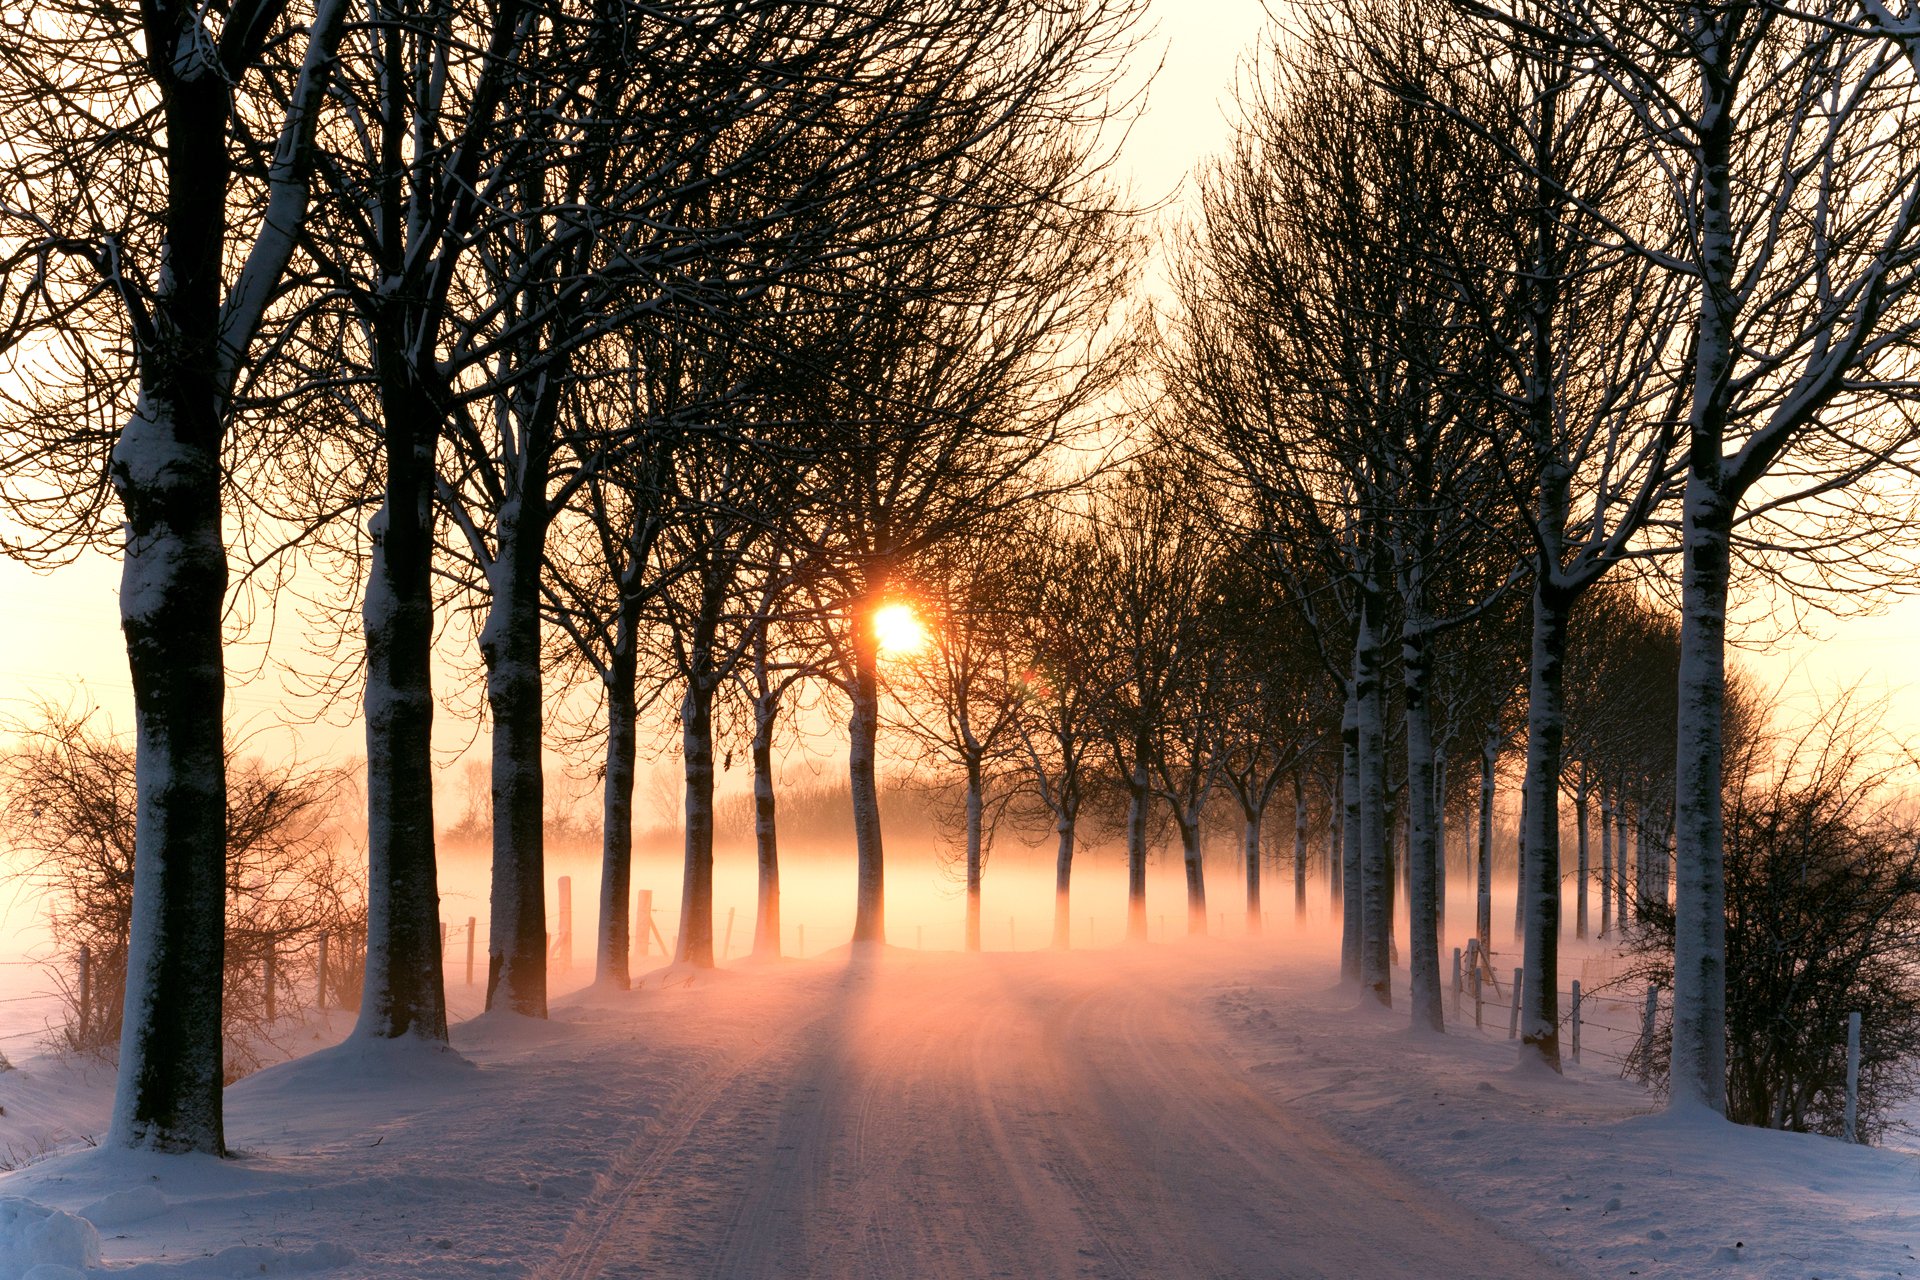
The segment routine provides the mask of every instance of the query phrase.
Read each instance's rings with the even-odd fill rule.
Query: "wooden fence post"
[[[1523,968],[1514,968],[1509,1033],[1509,1039],[1517,1039],[1518,1030],[1523,980]]]
[[[1582,989],[1579,979],[1571,982],[1571,1033],[1572,1059],[1577,1063],[1580,1057],[1582,1006]]]
[[[723,942],[721,958],[723,962],[730,956],[731,940],[735,919],[736,907],[730,906],[728,910],[723,938]]]
[[[477,930],[476,925],[476,917],[469,915],[467,932],[465,966],[465,980],[466,986],[471,987],[474,983],[474,972]]]
[[[649,956],[650,932],[653,927],[652,891],[648,888],[636,891],[636,914],[638,922],[634,932],[638,940],[638,955],[643,958]]]
[[[1452,953],[1452,1004],[1453,1012],[1457,1015],[1460,1009],[1462,990],[1462,950],[1456,946]]]

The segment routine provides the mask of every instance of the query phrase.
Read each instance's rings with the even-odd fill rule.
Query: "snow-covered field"
[[[1598,1061],[1610,1033],[1590,1030],[1586,1065],[1560,1078],[1516,1070],[1503,1016],[1441,1037],[1412,1035],[1400,1014],[1358,1009],[1334,981],[1325,937],[1287,938],[1235,939],[1080,952],[830,954],[703,975],[658,970],[635,993],[578,993],[558,1001],[550,1024],[495,1017],[462,1022],[451,1054],[407,1046],[328,1047],[239,1082],[228,1093],[229,1161],[109,1153],[77,1142],[0,1177],[0,1280],[72,1280],[49,1263],[94,1265],[128,1277],[823,1276],[1535,1276],[1889,1277],[1920,1274],[1920,1164],[1907,1154],[1669,1117]],[[0,1133],[19,1150],[49,1132],[98,1133],[111,1083],[103,1069],[37,1056],[0,1078]],[[311,1027],[317,1045],[345,1028]]]

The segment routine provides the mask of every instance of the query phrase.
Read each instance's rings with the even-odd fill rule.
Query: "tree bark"
[[[1064,808],[1056,818],[1057,849],[1056,854],[1056,892],[1052,944],[1055,949],[1066,950],[1070,945],[1070,881],[1075,842],[1076,821],[1072,808]]]
[[[413,324],[396,306],[378,317],[381,408],[384,422],[385,502],[370,524],[372,553],[362,610],[367,659],[364,707],[368,761],[368,927],[362,998],[354,1035],[375,1038],[417,1035],[445,1042],[447,1033],[439,923],[431,754],[433,605],[432,598],[434,457],[442,415],[440,405],[401,353]]]
[[[981,912],[983,782],[980,761],[970,755],[966,762],[965,835],[966,916],[965,921],[965,949],[972,952],[981,951]]]
[[[1242,855],[1245,866],[1246,890],[1246,928],[1250,935],[1257,936],[1262,932],[1261,881],[1261,850],[1260,827],[1263,815],[1253,808],[1243,803]]]
[[[616,646],[605,681],[608,695],[608,730],[603,798],[602,868],[596,948],[596,984],[624,990],[631,987],[631,900],[633,796],[637,766],[636,658],[630,646]]]
[[[1603,780],[1600,789],[1600,819],[1599,823],[1601,856],[1600,886],[1601,890],[1601,902],[1600,937],[1611,937],[1613,906],[1613,854],[1611,833],[1612,813],[1609,792]]]
[[[1207,912],[1201,844],[1202,834],[1198,815],[1176,813],[1177,823],[1180,830],[1187,895],[1189,937],[1205,937],[1208,932]]]
[[[192,370],[162,365],[144,372],[141,396],[113,454],[113,479],[126,515],[120,611],[133,687],[136,724],[136,849],[134,891],[111,1146],[224,1154],[222,1008],[225,902],[226,791],[223,740],[224,677],[221,624],[227,574],[221,526],[218,406],[210,393],[195,391]],[[221,217],[217,201],[205,216]]]
[[[1376,642],[1372,620],[1362,621],[1358,687],[1359,701],[1360,877],[1361,925],[1361,980],[1363,988],[1381,1005],[1391,1007],[1390,946],[1393,871],[1386,811],[1386,730],[1384,710],[1383,657]]]
[[[487,696],[492,719],[493,854],[487,1009],[503,1005],[524,1016],[547,1017],[547,938],[544,887],[544,809],[543,720],[539,592],[546,533],[545,494],[523,491],[502,502],[497,518],[496,558],[489,572],[492,600],[479,645],[487,668]]]
[[[1482,744],[1477,859],[1476,910],[1476,933],[1482,954],[1490,954],[1491,916],[1491,861],[1493,838],[1493,822],[1499,737],[1491,731]]]
[[[765,693],[755,700],[755,726],[751,746],[753,780],[757,882],[757,913],[753,958],[768,961],[781,955],[781,916],[776,799],[772,760],[772,740],[778,705]]]
[[[1588,915],[1589,881],[1591,876],[1589,827],[1590,805],[1590,786],[1586,772],[1583,767],[1575,796],[1577,839],[1576,914],[1576,938],[1585,939],[1588,935]]]
[[[713,927],[713,807],[714,769],[712,726],[713,692],[704,673],[689,677],[681,707],[684,775],[684,855],[682,904],[676,962],[709,969],[715,966]]]
[[[1435,912],[1438,935],[1444,944],[1447,920],[1447,818],[1446,807],[1447,785],[1447,765],[1444,752],[1436,751],[1434,761],[1433,818],[1433,831],[1435,846],[1433,863]]]
[[[849,769],[857,858],[857,897],[853,939],[854,943],[884,943],[884,861],[877,789],[876,743],[879,714],[877,647],[870,604],[857,610],[852,639],[854,666],[851,699]]]
[[[1435,775],[1429,707],[1430,640],[1424,631],[1409,629],[1402,635],[1402,659],[1408,807],[1407,842],[1410,996],[1412,1026],[1438,1032],[1444,1030],[1443,998],[1440,977],[1438,919],[1434,863],[1437,847],[1433,799]]]
[[[1343,981],[1362,982],[1362,915],[1364,892],[1361,873],[1362,851],[1361,787],[1358,678],[1359,658],[1355,655],[1356,678],[1348,687],[1342,725],[1342,786],[1341,790],[1343,893],[1341,967]]]
[[[1525,850],[1521,895],[1524,904],[1523,963],[1525,977],[1521,1015],[1521,1049],[1558,1072],[1561,1066],[1558,1032],[1558,945],[1561,921],[1558,799],[1565,725],[1562,691],[1568,608],[1564,594],[1542,579],[1534,589],[1528,716],[1528,757],[1523,804],[1523,845]]]
[[[1309,815],[1303,780],[1296,769],[1293,779],[1295,817],[1294,832],[1294,899],[1296,922],[1305,921],[1307,894],[1307,871]]]
[[[1730,510],[1698,477],[1689,479],[1685,501],[1683,535],[1682,625],[1676,754],[1675,813],[1678,870],[1674,922],[1674,975],[1670,1105],[1677,1109],[1700,1107],[1725,1113],[1726,1025],[1725,903],[1721,795],[1723,746],[1725,617],[1730,575]]]
[[[1146,834],[1147,808],[1150,797],[1144,749],[1136,752],[1128,783],[1129,801],[1126,830],[1128,876],[1127,937],[1129,941],[1144,942],[1148,937],[1146,902]]]

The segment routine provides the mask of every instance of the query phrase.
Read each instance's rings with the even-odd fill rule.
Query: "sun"
[[[910,605],[903,603],[891,603],[881,607],[874,613],[873,624],[880,654],[894,656],[912,655],[925,648],[928,638],[926,631]]]

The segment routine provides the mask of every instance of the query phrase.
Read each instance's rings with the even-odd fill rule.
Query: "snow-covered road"
[[[752,1051],[713,1071],[658,1117],[583,1211],[555,1261],[536,1273],[557,1280],[633,1277],[1284,1277],[1542,1277],[1565,1273],[1372,1158],[1342,1145],[1308,1115],[1275,1105],[1232,1061],[1202,1003],[1146,956],[1110,956],[1103,965],[1062,964],[1047,956],[923,957],[897,952],[808,984],[806,1005],[769,1021]]]

